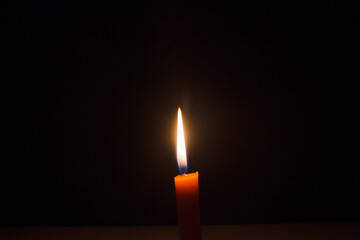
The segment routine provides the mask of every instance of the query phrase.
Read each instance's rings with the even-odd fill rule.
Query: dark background
[[[177,224],[173,177],[178,174],[175,149],[175,140],[177,107],[182,106],[190,172],[200,171],[201,220],[203,224],[263,223],[312,221],[342,221],[359,220],[359,179],[351,113],[358,111],[352,96],[352,82],[358,79],[358,48],[355,17],[358,13],[357,4],[342,2],[308,3],[301,1],[277,4],[263,1],[204,3],[154,4],[150,1],[146,4],[125,2],[77,3],[36,3],[16,1],[3,8],[1,114],[2,119],[0,181],[0,225],[158,225]]]

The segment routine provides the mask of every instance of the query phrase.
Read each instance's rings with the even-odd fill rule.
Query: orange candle
[[[177,160],[180,172],[180,174],[174,178],[175,184],[177,206],[178,220],[179,232],[180,240],[201,240],[200,222],[199,197],[198,172],[187,174],[187,163],[185,143],[184,132],[183,128],[182,117],[180,107],[178,110],[178,118],[177,141]]]

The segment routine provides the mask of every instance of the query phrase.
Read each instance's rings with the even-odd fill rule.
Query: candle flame
[[[180,174],[184,174],[187,173],[187,162],[186,151],[184,134],[182,118],[181,110],[179,106],[178,111],[178,118],[177,137],[177,160],[180,173]]]

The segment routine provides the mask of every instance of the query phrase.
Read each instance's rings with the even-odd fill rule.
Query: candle
[[[177,206],[178,220],[179,232],[180,240],[201,240],[200,222],[199,199],[198,172],[187,174],[187,162],[185,142],[183,126],[182,119],[181,109],[179,107],[178,112],[177,144],[177,160],[180,174],[174,178],[175,184]]]

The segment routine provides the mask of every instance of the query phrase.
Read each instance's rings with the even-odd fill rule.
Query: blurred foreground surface
[[[341,223],[307,223],[285,224],[264,224],[242,225],[226,225],[202,226],[203,240],[220,239],[228,239],[226,240],[239,239],[256,240],[265,239],[269,240],[274,239],[305,239],[309,240],[314,239],[325,239],[330,240],[334,239],[351,240],[360,240],[360,222],[343,222]],[[94,239],[110,240],[121,239],[154,239],[158,240],[167,239],[178,239],[177,226],[157,226],[155,227],[0,227],[0,239],[6,240],[19,239],[35,239],[39,240],[46,239],[65,239],[69,240],[76,239],[85,239],[89,240]]]

